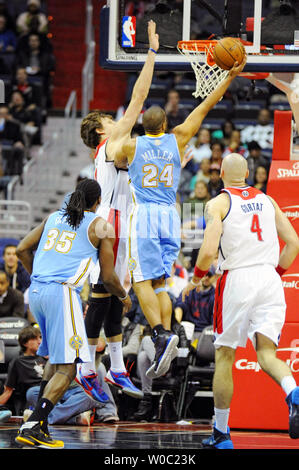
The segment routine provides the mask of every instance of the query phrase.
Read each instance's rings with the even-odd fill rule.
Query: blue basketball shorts
[[[181,225],[180,218],[175,206],[170,206],[154,204],[140,204],[134,206],[129,218],[128,225],[129,234],[128,241],[129,270],[134,281],[139,282],[146,280],[158,279],[164,276],[166,278],[170,276],[173,263],[176,261],[179,254],[181,243]]]
[[[30,286],[29,293],[29,307],[38,324],[41,331],[42,338],[42,342],[37,353],[42,356],[49,356],[49,360],[51,364],[67,364],[77,362],[90,362],[90,357],[88,343],[85,328],[81,300],[78,292],[65,285],[54,282],[50,283],[42,283],[37,281],[33,281]]]

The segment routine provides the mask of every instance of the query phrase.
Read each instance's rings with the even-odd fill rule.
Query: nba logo
[[[135,47],[136,27],[136,17],[134,16],[124,16],[122,20],[122,47]]]

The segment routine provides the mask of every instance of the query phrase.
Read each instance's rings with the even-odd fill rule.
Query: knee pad
[[[115,296],[111,296],[111,304],[109,314],[105,317],[104,329],[106,337],[109,338],[118,335],[122,333],[122,325],[121,327],[122,317],[123,305],[121,301]]]
[[[111,302],[111,296],[107,297],[91,298],[91,299],[85,318],[85,325],[87,337],[91,339],[98,338],[105,318],[107,314],[110,310]]]

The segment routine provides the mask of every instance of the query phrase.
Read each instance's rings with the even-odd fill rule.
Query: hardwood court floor
[[[61,425],[49,426],[51,436],[55,439],[63,440],[65,444],[64,449],[79,449],[83,450],[92,449],[113,449],[117,450],[144,449],[158,450],[167,449],[185,450],[192,449],[201,449],[201,440],[211,432],[211,426],[206,424],[188,424],[182,425],[175,423],[148,423],[120,422],[116,424],[110,425],[99,423],[94,424],[90,427]],[[261,450],[266,449],[299,451],[299,440],[290,439],[287,432],[232,430],[231,434],[235,449]],[[20,425],[20,420],[16,420],[0,425],[0,450],[21,448],[14,440]]]

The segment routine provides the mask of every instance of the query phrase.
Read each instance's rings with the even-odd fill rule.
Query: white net
[[[212,55],[212,45],[206,45],[202,51],[203,45],[199,46],[197,42],[193,41],[188,44],[188,40],[182,43],[178,49],[190,62],[196,77],[196,89],[193,93],[194,98],[200,97],[203,99],[207,97],[228,75],[228,71],[222,69],[215,64],[213,65],[209,65],[207,59],[209,54]]]

